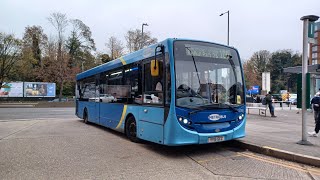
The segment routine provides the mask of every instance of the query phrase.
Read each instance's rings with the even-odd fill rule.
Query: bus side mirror
[[[240,104],[241,104],[241,100],[242,100],[240,95],[237,95],[237,102],[235,103]]]
[[[151,60],[150,68],[151,70],[151,76],[155,77],[159,76],[159,62],[156,60]]]
[[[164,46],[162,45],[158,45],[155,49],[155,55],[154,57],[155,59],[151,61],[150,66],[151,72],[151,76],[155,77],[159,76],[159,63],[156,58],[157,58],[157,55],[159,51],[160,53],[164,54]],[[158,51],[159,47],[161,49]]]

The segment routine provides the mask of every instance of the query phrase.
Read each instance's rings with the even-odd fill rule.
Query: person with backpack
[[[272,102],[272,98],[271,91],[268,91],[270,92],[266,95],[265,99],[266,103],[268,106],[270,111],[271,117],[278,117],[274,115],[274,108]]]

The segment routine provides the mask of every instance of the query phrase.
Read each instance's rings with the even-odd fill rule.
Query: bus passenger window
[[[124,80],[125,85],[129,85],[130,87],[130,94],[128,98],[128,104],[136,103],[137,104],[142,104],[141,96],[142,92],[142,90],[141,85],[142,87],[141,80],[141,65],[137,64],[132,64],[134,65],[129,65],[125,67]]]

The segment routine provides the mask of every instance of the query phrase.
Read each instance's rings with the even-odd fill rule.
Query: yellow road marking
[[[293,169],[304,172],[310,172],[317,175],[320,175],[320,170],[311,168],[304,168],[297,165],[291,164],[286,164],[283,162],[280,163],[275,160],[268,159],[252,154],[243,152],[243,153],[238,152],[238,154],[242,155],[246,157],[254,159],[265,162],[277,165],[291,169]]]
[[[127,105],[124,105],[124,106],[121,118],[116,128],[117,129],[120,127],[125,117],[127,108]]]
[[[279,151],[281,149],[274,148],[267,146],[261,146],[264,148],[271,149],[272,150]]]
[[[124,66],[125,65],[127,64],[125,60],[124,61],[123,57],[120,57],[120,60]]]

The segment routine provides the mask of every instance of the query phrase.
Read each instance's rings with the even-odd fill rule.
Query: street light
[[[308,16],[304,16],[299,19],[303,21],[303,42],[302,61],[302,97],[301,101],[302,109],[302,140],[301,140],[297,143],[303,145],[308,145],[312,144],[307,140],[307,103],[310,104],[308,103],[310,102],[306,102],[307,98],[307,82],[306,77],[307,79],[308,65],[308,42],[309,36],[308,38],[309,26],[309,22],[314,22],[318,20],[319,18],[318,16],[310,15]]]
[[[148,26],[148,24],[147,23],[143,23],[142,25],[142,41],[140,45],[142,47],[140,47],[142,50],[144,40],[143,31],[144,27],[143,29],[144,26]]]
[[[227,39],[228,37],[227,42],[228,47],[229,45],[229,9],[228,11],[220,14],[220,16],[222,16],[227,13],[228,15],[228,34]]]

